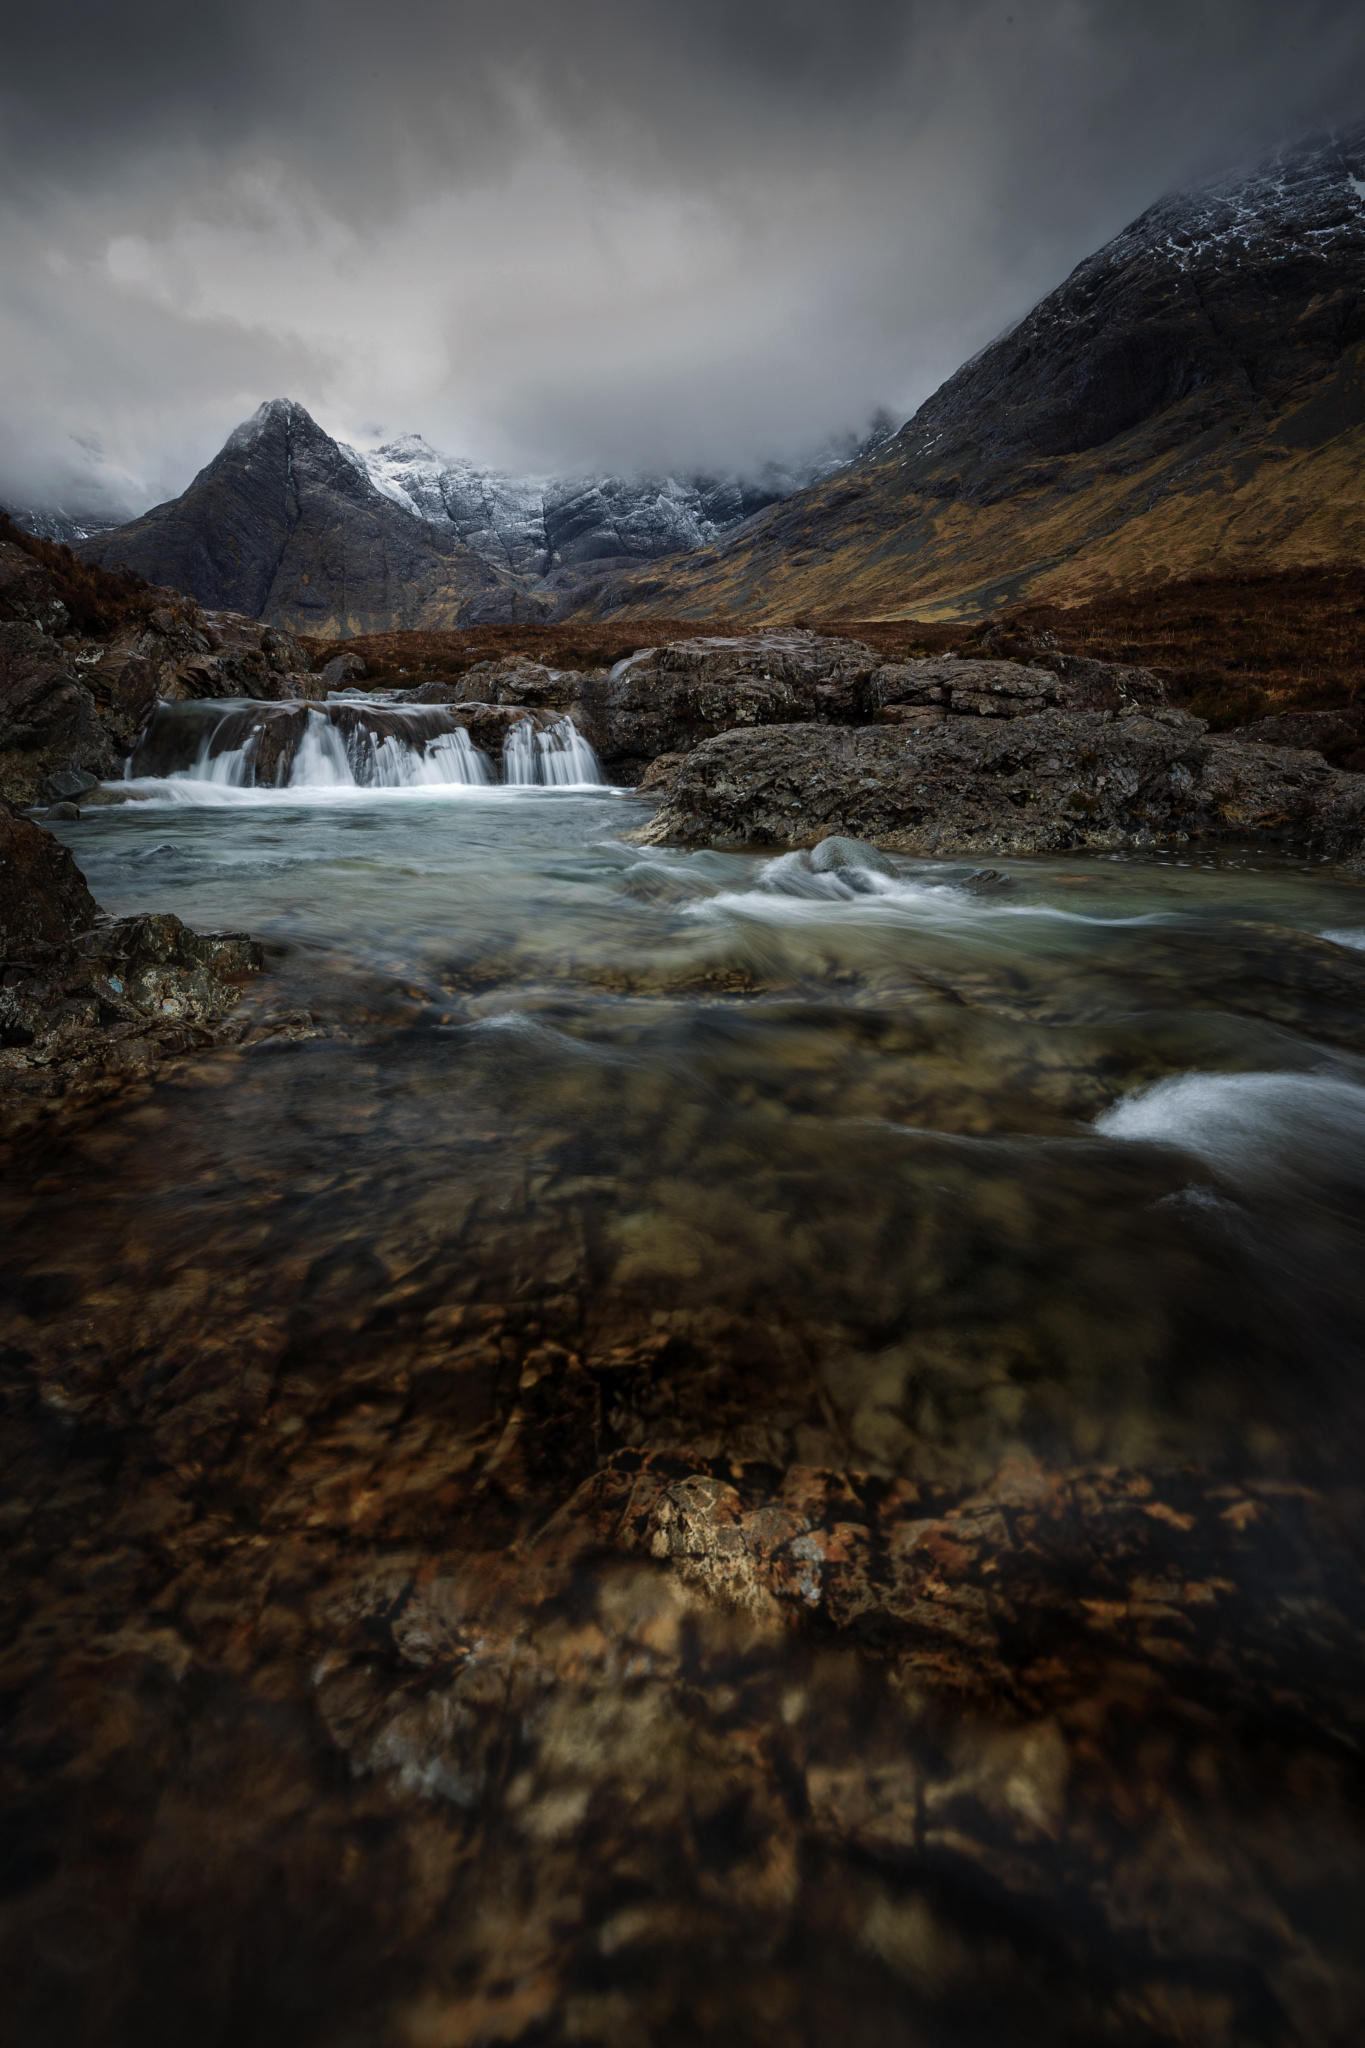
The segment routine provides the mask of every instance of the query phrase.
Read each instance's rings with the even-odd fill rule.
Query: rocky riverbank
[[[0,800],[0,1116],[6,1140],[17,1137],[58,1109],[89,1102],[145,1078],[168,1057],[213,1044],[222,1034],[244,985],[262,966],[262,949],[242,933],[197,934],[169,913],[111,919],[102,915],[70,853],[48,832]]]
[[[234,613],[208,611],[179,596],[80,562],[65,548],[35,540],[4,522],[0,526],[0,796],[19,806],[90,800],[100,780],[117,774],[159,700],[243,697],[274,699],[320,694],[327,685],[309,673],[309,659],[293,636]]]
[[[660,793],[660,810],[640,836],[651,844],[800,847],[837,832],[907,853],[946,856],[1174,847],[1189,843],[1256,842],[1303,856],[1352,864],[1365,846],[1365,777],[1328,766],[1314,745],[1325,742],[1325,720],[1300,719],[1224,736],[1168,704],[1161,679],[1148,669],[1072,656],[1039,644],[1029,661],[949,656],[888,663],[862,642],[798,631],[700,638],[640,651],[606,671],[563,670],[515,656],[478,664],[457,680],[429,681],[395,695],[405,701],[446,704],[480,748],[497,749],[511,723],[568,715],[592,744],[613,780]]]
[[[904,853],[940,856],[1154,848],[1247,840],[1314,858],[1357,864],[1365,847],[1365,777],[1330,767],[1310,746],[1317,728],[1306,724],[1282,735],[1300,744],[1273,746],[1257,735],[1211,735],[1204,722],[1167,706],[1160,680],[1150,671],[1054,654],[1030,663],[952,658],[879,665],[850,658],[853,643],[825,643],[838,648],[822,681],[807,673],[804,689],[779,678],[731,695],[750,710],[652,770],[664,801],[640,837],[648,843],[784,848],[810,845],[830,833],[853,835]]]

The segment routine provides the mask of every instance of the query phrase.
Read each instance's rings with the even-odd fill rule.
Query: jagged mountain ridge
[[[834,445],[795,470],[770,465],[759,477],[524,478],[443,457],[415,434],[365,455],[326,434],[299,403],[278,398],[259,407],[180,496],[129,522],[73,541],[86,557],[183,590],[203,603],[243,611],[294,631],[331,634],[455,626],[547,616],[578,575],[695,548],[871,444]],[[890,418],[873,424],[872,440],[891,432]]]
[[[866,458],[766,512],[701,555],[654,571],[598,578],[577,593],[577,606],[601,614],[666,612],[675,616],[975,616],[1022,598],[1064,600],[1171,576],[1301,567],[1365,554],[1365,125],[1282,152],[1254,173],[1160,201],[1084,262],[1025,318],[951,377],[900,432]]]
[[[466,544],[517,574],[564,584],[591,563],[648,559],[705,546],[746,518],[867,453],[894,432],[894,419],[878,414],[864,437],[842,436],[811,457],[790,464],[766,463],[756,473],[556,477],[519,476],[440,455],[420,435],[407,435],[360,457],[378,489],[418,517],[450,528]]]
[[[61,505],[39,506],[11,505],[4,508],[16,525],[36,537],[70,545],[110,530],[120,523],[118,519],[93,513],[71,512]]]

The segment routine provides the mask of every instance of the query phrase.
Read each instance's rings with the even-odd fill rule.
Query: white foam
[[[1365,951],[1365,928],[1327,929],[1318,934],[1322,939],[1346,948]]]
[[[804,851],[777,856],[763,865],[756,887],[722,891],[690,907],[686,914],[706,919],[735,915],[776,923],[807,923],[826,914],[831,905],[847,906],[847,911],[942,925],[982,925],[1001,919],[1029,919],[1066,925],[1120,927],[1167,923],[1167,913],[1156,911],[1129,916],[1106,917],[1046,904],[1023,904],[980,897],[957,884],[921,879],[853,865],[817,872]]]
[[[1109,1138],[1171,1145],[1199,1157],[1227,1177],[1246,1186],[1296,1185],[1344,1180],[1365,1187],[1365,1085],[1334,1075],[1257,1072],[1229,1075],[1194,1073],[1168,1078],[1115,1104],[1096,1119],[1095,1128]]]
[[[143,806],[219,809],[263,807],[310,809],[455,801],[503,805],[510,803],[535,802],[575,794],[603,797],[627,794],[604,785],[556,786],[436,782],[390,786],[337,783],[294,784],[281,787],[244,787],[178,775],[161,778],[142,777],[105,785],[116,792],[121,802]]]
[[[600,761],[589,743],[577,729],[572,720],[565,715],[545,729],[537,729],[530,719],[520,721],[505,734],[503,756],[505,781],[513,786],[543,786],[570,789],[605,786]]]

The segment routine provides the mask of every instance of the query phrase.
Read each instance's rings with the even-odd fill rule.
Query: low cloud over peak
[[[0,315],[8,374],[0,400],[0,495],[31,500],[99,496],[137,506],[180,489],[235,423],[280,390],[296,394],[331,432],[367,442],[414,430],[448,451],[534,471],[730,466],[795,452],[864,421],[878,402],[903,413],[1156,194],[1365,108],[1365,28],[1355,7],[1310,0],[1291,13],[1260,0],[1157,0],[1141,9],[1093,0],[856,0],[836,10],[812,0],[589,0],[574,9],[518,0],[491,9],[441,0],[171,6],[167,0],[60,0],[12,29],[1,87],[4,260]]]

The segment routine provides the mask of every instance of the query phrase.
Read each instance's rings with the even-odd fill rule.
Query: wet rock
[[[290,695],[290,679],[308,669],[307,657],[293,636],[231,613],[203,611],[184,600],[150,607],[144,592],[141,609],[126,593],[122,615],[105,632],[71,633],[59,572],[28,556],[18,544],[0,538],[0,794],[21,805],[81,795],[97,781],[116,775],[160,699],[169,701],[240,696],[268,700]]]
[[[499,759],[508,734],[514,727],[529,722],[540,730],[555,725],[560,714],[553,710],[518,702],[490,703],[465,701],[451,706],[450,723],[464,727],[475,748],[495,760]]]
[[[80,809],[75,803],[64,800],[51,805],[46,814],[49,820],[57,822],[65,822],[78,821],[81,815]]]
[[[889,876],[895,872],[894,863],[870,843],[838,834],[831,834],[817,843],[810,853],[810,867],[817,873],[853,871],[868,871]]]
[[[1335,771],[1311,755],[1229,742],[1207,735],[1201,722],[1174,711],[1123,716],[1050,710],[1024,719],[956,717],[927,729],[819,730],[795,726],[720,735],[698,747],[675,773],[660,811],[640,835],[648,843],[807,846],[832,832],[862,835],[895,850],[917,853],[1029,852],[1178,844],[1190,839],[1257,839],[1301,853],[1350,862],[1365,845],[1365,779]]]
[[[71,854],[58,840],[0,799],[0,962],[16,959],[35,946],[57,945],[93,924],[99,911]]]
[[[454,685],[456,701],[523,706],[536,709],[565,710],[577,699],[584,678],[580,672],[555,669],[522,656],[512,655],[477,663]]]
[[[1305,749],[1321,754],[1330,764],[1354,772],[1365,772],[1365,706],[1357,704],[1333,710],[1291,712],[1261,718],[1226,735],[1229,739],[1244,744],[1256,744]]]
[[[365,661],[358,654],[348,651],[335,656],[326,662],[321,671],[322,678],[328,689],[341,690],[364,679],[368,673]]]
[[[616,664],[606,677],[583,680],[574,715],[601,758],[624,780],[636,779],[657,755],[684,751],[716,733],[736,727],[787,723],[794,719],[862,716],[868,710],[877,657],[861,643],[801,631],[773,632],[727,637],[701,637],[641,651]]]
[[[103,918],[71,854],[53,835],[0,800],[0,1099],[7,1138],[15,1138],[55,1106],[98,1093],[149,1071],[169,1054],[211,1042],[248,980],[262,965],[261,949],[244,934],[196,934],[171,915],[143,915],[113,921]]]
[[[659,794],[670,786],[674,774],[686,758],[684,753],[668,753],[657,756],[646,769],[638,785],[642,793]]]
[[[1049,664],[946,658],[883,664],[864,643],[802,631],[771,631],[731,637],[701,637],[635,653],[603,676],[570,679],[562,699],[617,780],[638,782],[653,759],[682,753],[725,730],[802,722],[823,725],[926,725],[962,716],[1016,718],[1058,707],[1129,711],[1162,703],[1162,685],[1147,671],[1047,655]],[[517,687],[509,663],[483,666],[508,671],[507,691]]]
[[[99,787],[99,780],[85,771],[67,768],[56,771],[47,777],[42,787],[41,794],[43,800],[51,804],[67,801],[74,801],[87,795]]]
[[[48,778],[53,772],[111,774],[118,757],[116,743],[100,717],[80,660],[32,623],[14,619],[0,624],[0,794],[21,805],[39,801]]]

